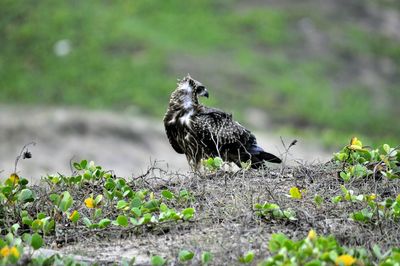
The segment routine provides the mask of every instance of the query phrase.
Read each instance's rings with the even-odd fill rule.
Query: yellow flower
[[[9,247],[7,246],[3,247],[0,251],[0,255],[3,257],[7,257],[9,256],[11,252]]]
[[[350,143],[347,147],[352,150],[362,150],[362,143],[357,137],[353,137],[350,142]]]
[[[369,200],[373,201],[374,200],[376,199],[376,194],[372,193],[373,194],[369,195]]]
[[[317,235],[315,231],[316,230],[311,229],[308,234],[307,238],[310,240],[311,240],[311,241],[316,239]]]
[[[15,173],[12,173],[8,179],[14,184],[18,184],[19,180],[19,176]]]
[[[19,258],[20,254],[18,250],[14,245],[10,250],[10,252],[15,258]]]
[[[335,262],[336,265],[350,266],[354,264],[356,261],[356,259],[350,255],[346,254],[344,254],[338,257],[337,258]]]
[[[302,197],[302,195],[300,191],[297,187],[292,187],[289,192],[291,197],[295,199],[301,199]]]
[[[86,198],[85,201],[84,201],[87,208],[93,208],[95,207],[95,203],[93,197],[88,197],[90,198]]]

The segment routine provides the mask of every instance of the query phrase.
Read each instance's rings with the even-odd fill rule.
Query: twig
[[[293,140],[287,148],[286,145],[282,137],[280,135],[280,139],[283,146],[285,150],[284,155],[284,156],[281,168],[281,173],[279,174],[283,175],[284,173],[284,171],[286,167],[287,156],[288,156],[290,148],[295,145],[296,145],[297,141],[296,139]]]
[[[25,144],[21,150],[19,155],[16,157],[15,162],[14,169],[14,173],[18,172],[17,171],[17,166],[19,161],[21,157],[24,159],[25,159],[24,155],[25,155],[26,152],[28,152],[27,148],[29,148],[27,147],[31,145],[34,146],[37,144],[35,142],[31,142],[26,144]],[[27,158],[29,158],[29,157],[25,157]]]

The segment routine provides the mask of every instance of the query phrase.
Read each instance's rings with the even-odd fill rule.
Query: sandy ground
[[[35,180],[47,174],[61,173],[66,174],[71,173],[70,162],[84,159],[91,160],[106,169],[113,170],[120,176],[129,176],[141,174],[156,160],[162,168],[174,171],[188,171],[189,169],[184,156],[176,153],[169,144],[162,125],[162,117],[159,119],[140,117],[126,114],[107,111],[93,111],[65,108],[45,108],[0,106],[0,177],[3,178],[14,171],[14,161],[24,144],[35,141],[36,146],[30,146],[29,150],[33,155],[32,159],[20,161],[17,170],[19,174],[31,180]],[[291,149],[291,153],[288,157],[289,164],[296,164],[294,160],[309,161],[326,161],[331,157],[331,153],[306,140],[298,139],[298,144]],[[279,136],[270,134],[271,132],[254,131],[260,145],[270,152],[278,154],[284,151]],[[290,143],[294,136],[282,136],[284,140]],[[256,116],[249,116],[249,121]],[[251,121],[247,124],[251,125]]]

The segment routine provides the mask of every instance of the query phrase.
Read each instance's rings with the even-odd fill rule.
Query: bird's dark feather
[[[185,154],[189,163],[196,168],[202,158],[220,156],[225,161],[235,162],[240,167],[242,162],[251,161],[251,167],[256,168],[261,167],[265,161],[276,163],[281,163],[280,159],[274,155],[266,152],[258,146],[255,136],[247,129],[232,119],[232,115],[215,108],[211,108],[201,105],[198,101],[198,97],[194,91],[187,87],[193,84],[202,85],[198,81],[186,83],[181,83],[190,81],[191,77],[187,77],[178,85],[178,89],[172,94],[168,110],[164,118],[165,129],[170,143],[176,152]]]

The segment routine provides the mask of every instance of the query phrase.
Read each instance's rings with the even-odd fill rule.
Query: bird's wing
[[[178,138],[178,130],[175,124],[170,125],[167,123],[166,122],[165,127],[166,133],[170,143],[175,151],[180,154],[183,154],[184,152],[180,145],[179,145],[177,140]]]
[[[221,147],[229,145],[238,148],[242,147],[247,148],[249,144],[255,143],[255,136],[248,130],[237,122],[233,120],[231,115],[217,109],[207,108],[195,115],[192,119],[192,129],[200,140],[208,147]]]

